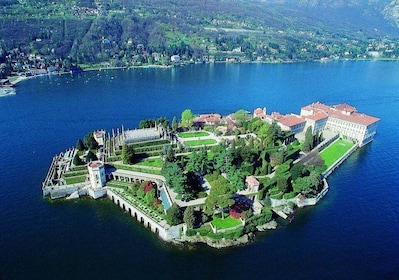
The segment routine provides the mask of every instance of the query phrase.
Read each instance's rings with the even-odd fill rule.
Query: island
[[[267,113],[266,108],[257,108],[251,113],[242,109],[226,116],[214,113],[196,115],[189,109],[182,111],[180,121],[175,116],[170,124],[167,118],[142,120],[137,129],[116,128],[111,131],[99,130],[90,132],[76,142],[76,146],[56,155],[53,159],[42,186],[43,195],[55,199],[76,199],[82,196],[89,196],[95,199],[107,197],[131,216],[165,241],[181,244],[202,242],[216,248],[246,244],[253,240],[256,232],[276,228],[278,217],[292,221],[296,209],[316,204],[328,193],[329,186],[326,178],[352,153],[373,140],[380,119],[357,111],[355,107],[345,103],[331,106],[316,102],[301,108],[300,114],[282,114],[278,112]]]

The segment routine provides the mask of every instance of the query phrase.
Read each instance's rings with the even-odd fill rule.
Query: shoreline
[[[153,64],[138,66],[126,66],[120,67],[114,66],[100,67],[96,67],[82,68],[82,72],[109,70],[137,69],[144,68],[151,69],[149,68],[158,69],[167,69],[177,67],[183,67],[187,65],[194,64],[211,64],[215,63],[222,64],[222,63],[229,64],[283,64],[308,63],[327,63],[331,62],[362,61],[371,61],[394,62],[398,62],[399,59],[392,59],[380,58],[374,59],[361,58],[357,59],[335,59],[304,61],[276,61],[274,62],[256,61],[226,62],[227,61],[201,62],[182,62],[178,64],[172,65],[159,65]],[[38,77],[58,75],[73,74],[70,71],[66,72],[58,72],[52,73],[42,74],[31,76],[24,76],[24,72],[19,73],[16,75],[12,75],[5,77],[10,80],[10,83],[14,86],[23,81]]]

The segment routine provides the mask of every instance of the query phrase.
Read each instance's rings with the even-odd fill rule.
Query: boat
[[[16,93],[16,91],[14,87],[8,86],[1,86],[0,89],[0,97],[12,95],[15,95]]]

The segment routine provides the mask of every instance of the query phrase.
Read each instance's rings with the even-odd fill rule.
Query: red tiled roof
[[[281,117],[278,121],[283,125],[288,127],[292,127],[299,124],[304,123],[306,122],[304,118],[293,114],[291,115],[286,115]]]
[[[313,103],[302,108],[304,110],[311,111],[314,113],[305,117],[311,119],[317,121],[330,116],[338,119],[343,120],[354,123],[363,125],[368,126],[379,121],[380,119],[372,116],[357,112],[356,108],[352,106],[345,103],[332,106],[328,106],[319,102]]]
[[[340,111],[344,111],[347,112],[352,113],[357,111],[356,108],[345,103],[341,104],[339,104],[332,107]]]
[[[252,176],[248,176],[246,179],[246,181],[248,184],[255,185],[259,185],[259,181],[255,178],[257,177]]]
[[[315,120],[313,121],[317,121],[327,118],[329,115],[327,113],[320,111],[318,112],[317,112],[311,115],[306,116],[305,118]]]

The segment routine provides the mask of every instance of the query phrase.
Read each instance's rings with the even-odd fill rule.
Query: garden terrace
[[[159,214],[158,212],[139,200],[137,199],[139,198],[134,197],[129,193],[123,190],[124,186],[122,185],[118,187],[112,187],[112,190],[119,195],[129,203],[135,207],[143,213],[158,223],[160,223],[163,219],[164,221],[164,216]]]
[[[184,145],[189,146],[196,146],[209,145],[213,145],[217,143],[218,142],[214,139],[204,139],[202,140],[196,140],[184,141]]]
[[[150,168],[142,167],[135,165],[136,166],[131,165],[116,163],[109,164],[117,169],[120,169],[125,170],[139,172],[152,174],[161,175],[161,170],[159,169],[154,169]]]
[[[189,138],[202,137],[209,136],[209,133],[204,131],[200,131],[196,132],[191,132],[179,133],[178,136],[180,138]]]

